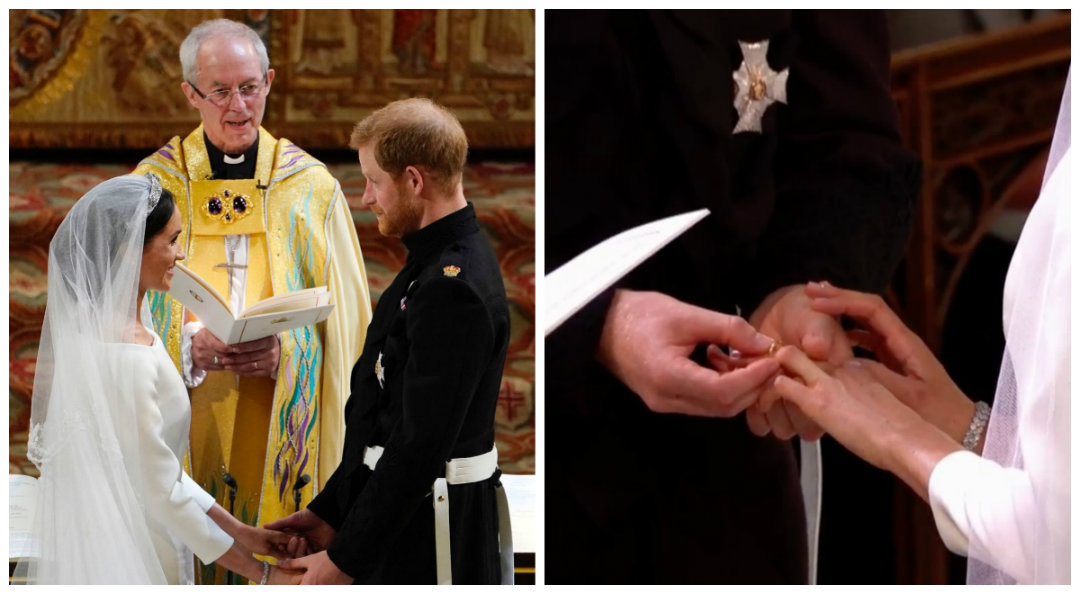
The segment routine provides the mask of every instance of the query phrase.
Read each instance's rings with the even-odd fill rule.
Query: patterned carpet
[[[506,473],[535,473],[535,396],[534,335],[535,313],[535,219],[534,166],[530,163],[481,162],[468,165],[465,180],[465,196],[474,203],[478,216],[500,260],[510,307],[512,330],[496,416],[499,464]],[[83,165],[18,161],[10,163],[10,304],[9,473],[38,474],[25,457],[35,360],[46,300],[46,267],[49,240],[73,203],[88,190],[105,179],[130,172],[136,163]],[[350,206],[365,259],[374,304],[404,263],[407,253],[400,241],[379,235],[375,216],[360,204],[364,184],[358,163],[328,164],[331,171],[341,184]]]

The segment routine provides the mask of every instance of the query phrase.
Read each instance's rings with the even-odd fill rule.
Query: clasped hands
[[[352,578],[340,570],[328,556],[326,549],[336,534],[335,529],[309,510],[303,509],[280,520],[265,524],[263,529],[251,528],[256,539],[251,543],[241,540],[243,544],[256,553],[273,556],[278,559],[276,568],[293,583],[306,584],[352,584]],[[275,572],[271,572],[271,582]]]
[[[873,431],[888,423],[921,417],[958,440],[962,437],[974,405],[962,394],[927,348],[877,296],[839,289],[822,282],[787,286],[772,292],[747,320],[683,303],[663,294],[618,290],[608,309],[597,358],[655,412],[731,418],[745,410],[749,429],[760,437],[772,433],[783,440],[797,435],[808,440],[818,439],[826,430],[855,450],[866,447],[844,441],[865,442],[874,438]],[[689,356],[703,342],[711,345],[706,353],[712,369],[695,363]],[[845,333],[837,320],[844,314],[863,324],[867,329]],[[852,344],[874,351],[878,361],[853,357]],[[739,353],[737,357],[726,354],[716,346],[722,344]],[[774,340],[785,346],[768,356]]]

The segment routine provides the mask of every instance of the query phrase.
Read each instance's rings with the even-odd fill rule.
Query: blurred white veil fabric
[[[41,472],[33,531],[41,556],[20,561],[15,574],[31,583],[131,583],[154,584],[166,581],[149,534],[140,485],[135,414],[133,374],[121,372],[115,360],[120,348],[148,348],[134,345],[137,295],[151,182],[147,177],[128,175],[102,182],[78,201],[60,225],[49,247],[47,305],[35,373],[28,456]],[[141,319],[149,325],[150,315],[145,308]]]
[[[1041,584],[1070,582],[1071,546],[1070,383],[1071,214],[1070,73],[1067,80],[1040,196],[1026,222],[1007,274],[1003,315],[1006,344],[983,456],[1010,472],[1009,493],[983,493],[985,497],[1010,497],[1015,503],[1013,518],[986,518],[986,525],[1016,523],[1003,532],[1018,535],[1020,542],[1004,543],[987,535],[970,535],[968,583],[997,584],[1019,582]],[[1006,558],[1001,551],[1011,551]]]

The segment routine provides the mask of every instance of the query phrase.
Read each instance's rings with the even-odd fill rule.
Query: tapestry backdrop
[[[531,147],[534,142],[534,11],[417,9],[383,10],[97,10],[21,9],[9,11],[9,77],[10,137],[11,147],[97,147],[154,149],[170,136],[186,134],[197,122],[197,114],[178,89],[183,76],[178,56],[179,45],[193,25],[212,18],[229,18],[250,24],[264,38],[276,76],[268,101],[264,126],[309,150],[345,147],[351,125],[387,102],[410,96],[428,96],[451,108],[461,120],[474,147]]]

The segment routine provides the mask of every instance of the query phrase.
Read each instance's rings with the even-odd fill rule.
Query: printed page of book
[[[329,304],[330,296],[326,286],[321,286],[273,296],[258,302],[245,309],[239,318],[250,318],[258,315],[314,308]]]
[[[707,208],[687,213],[665,218],[624,231],[594,246],[544,277],[545,305],[544,315],[545,335],[549,334],[568,318],[626,274],[710,213]]]
[[[239,319],[226,339],[219,336],[226,344],[234,344],[254,340],[303,326],[311,325],[324,321],[333,309],[334,304],[328,304],[317,307],[299,310],[265,314]]]
[[[189,269],[178,262],[174,270],[174,275],[169,292],[171,296],[179,301],[189,310],[217,337],[222,340],[232,333],[235,320],[227,301],[211,286]]]

